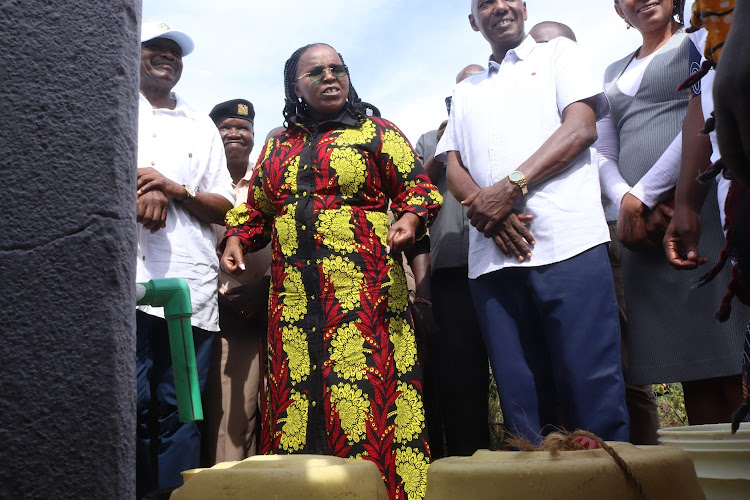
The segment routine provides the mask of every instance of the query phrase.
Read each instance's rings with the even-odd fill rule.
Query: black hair
[[[309,109],[308,105],[302,98],[298,98],[294,91],[294,85],[296,82],[296,74],[300,57],[305,51],[314,46],[322,45],[331,46],[324,43],[314,43],[298,48],[285,63],[284,72],[285,105],[283,111],[283,115],[287,127],[292,123],[308,116]],[[360,103],[361,101],[351,82],[348,68],[345,69],[349,80],[349,90],[344,108],[356,119],[361,122],[366,119],[366,112]],[[345,66],[344,60],[341,54],[337,52],[337,55]]]
[[[673,11],[672,15],[679,21],[677,22],[684,23],[683,17],[685,0],[673,0],[674,4]]]

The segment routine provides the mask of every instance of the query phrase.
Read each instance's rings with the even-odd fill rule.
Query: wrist
[[[402,212],[399,216],[398,220],[408,224],[412,226],[415,231],[415,233],[421,222],[421,218],[417,215],[412,212]]]
[[[195,198],[197,194],[197,189],[189,185],[185,184],[183,185],[179,185],[178,191],[179,195],[175,197],[175,200],[179,201],[186,204],[192,202]]]
[[[623,197],[621,201],[621,209],[625,210],[629,213],[633,215],[641,215],[644,210],[644,204],[635,196],[631,193],[627,192]]]
[[[519,189],[515,190],[517,197],[519,193],[525,196],[528,192],[528,188],[526,179],[523,173],[519,170],[515,170],[508,175],[508,181],[513,185]]]
[[[428,299],[415,295],[414,295],[412,299],[412,303],[415,305],[420,304],[431,308],[432,306],[432,302]]]

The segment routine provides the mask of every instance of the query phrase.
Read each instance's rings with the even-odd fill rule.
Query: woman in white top
[[[728,274],[702,289],[690,288],[694,273],[673,271],[664,255],[661,240],[672,212],[669,199],[662,195],[677,183],[678,170],[654,168],[655,164],[679,153],[679,136],[688,103],[688,93],[678,93],[675,88],[689,76],[690,42],[675,17],[682,9],[672,0],[614,0],[619,15],[642,35],[643,44],[634,53],[612,64],[605,73],[605,91],[611,105],[611,115],[598,123],[601,184],[604,194],[619,207],[618,233],[625,247],[622,254],[627,314],[627,342],[628,364],[625,379],[632,384],[648,384],[664,382],[682,382],[685,390],[686,407],[690,424],[724,421],[728,418],[711,397],[724,391],[726,383],[741,370],[735,339],[742,326],[740,318],[717,326],[712,319],[726,286]],[[702,213],[703,234],[701,255],[718,255],[721,248],[721,227],[713,187]]]

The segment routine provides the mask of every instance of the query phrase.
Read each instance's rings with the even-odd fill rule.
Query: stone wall
[[[135,220],[135,181],[139,52],[140,0],[37,1],[7,0],[0,2],[0,167],[2,182],[0,196],[0,403],[0,498],[133,498],[135,494]]]

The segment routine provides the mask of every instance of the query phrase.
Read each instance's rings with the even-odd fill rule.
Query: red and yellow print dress
[[[249,251],[260,249],[271,240],[273,256],[269,317],[269,374],[268,405],[262,422],[261,451],[265,453],[309,453],[361,458],[378,464],[391,499],[418,499],[425,495],[427,469],[430,458],[426,436],[421,377],[412,319],[408,310],[408,292],[402,263],[386,252],[389,200],[395,217],[407,211],[420,217],[425,228],[435,218],[443,199],[429,181],[412,148],[398,128],[386,120],[368,117],[362,124],[344,113],[340,119],[310,127],[295,125],[266,142],[253,175],[247,204],[227,214],[228,236],[238,236]]]

